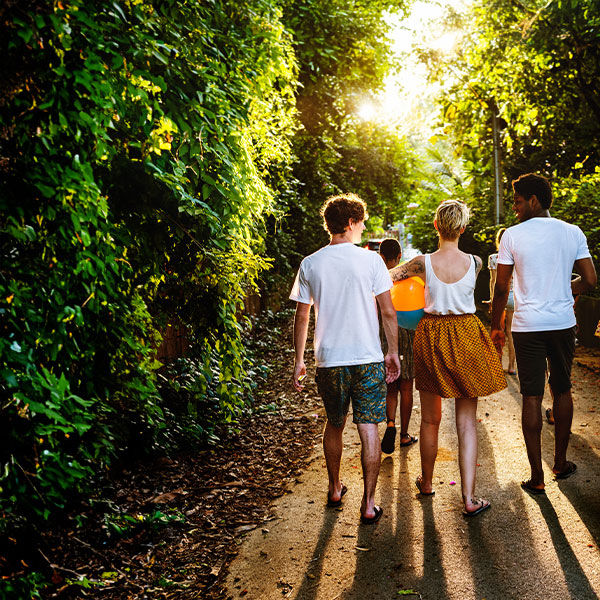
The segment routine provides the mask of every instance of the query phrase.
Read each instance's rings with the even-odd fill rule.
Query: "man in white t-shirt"
[[[297,304],[294,328],[295,362],[293,381],[295,388],[301,392],[306,372],[304,353],[308,330],[310,307],[314,304],[315,318],[314,352],[317,369],[316,376],[317,387],[325,405],[327,420],[323,436],[323,445],[329,480],[327,506],[340,507],[346,489],[339,476],[343,445],[342,436],[350,401],[361,441],[364,490],[361,506],[361,523],[372,524],[379,520],[383,511],[375,502],[374,495],[379,471],[381,454],[377,424],[385,420],[386,382],[394,381],[400,374],[400,365],[397,350],[397,319],[390,293],[392,283],[388,272],[378,253],[358,247],[367,216],[365,203],[353,193],[329,198],[321,210],[325,228],[331,236],[331,243],[302,260],[290,297]],[[388,348],[385,359],[381,349],[376,301],[381,311]]]
[[[549,368],[549,384],[552,392],[555,427],[555,447],[553,471],[556,479],[564,479],[575,473],[577,466],[566,458],[573,412],[570,375],[575,346],[576,323],[573,297],[596,287],[597,277],[584,234],[578,227],[551,217],[549,212],[552,202],[552,192],[547,178],[533,174],[526,174],[513,181],[513,208],[520,223],[507,229],[500,242],[495,289],[493,294],[491,336],[500,353],[504,344],[504,333],[501,327],[501,319],[510,289],[509,283],[514,268],[514,313],[512,329],[523,403],[522,414],[522,427],[531,469],[531,479],[522,482],[520,487],[532,494],[544,494],[545,490],[541,456],[542,402],[547,364]],[[572,281],[571,275],[574,270],[581,276]]]

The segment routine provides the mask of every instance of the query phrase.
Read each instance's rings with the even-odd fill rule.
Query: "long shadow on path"
[[[558,480],[558,487],[569,501],[594,539],[596,546],[600,546],[600,480],[599,457],[590,446],[589,440],[582,436],[573,433],[570,438],[568,457],[577,464],[578,470],[574,475],[566,480]],[[544,460],[551,469],[553,463],[553,431],[550,427],[545,437],[550,440],[545,445]]]
[[[331,540],[332,534],[340,516],[340,511],[329,509],[325,509],[319,535],[311,558],[308,564],[307,571],[297,592],[293,597],[299,600],[314,600],[317,596],[319,585],[322,577],[324,560],[328,546]]]
[[[547,524],[550,535],[560,564],[565,577],[566,584],[572,600],[595,600],[598,598],[591,585],[577,558],[560,522],[557,514],[549,498],[543,496],[538,499],[540,510]]]

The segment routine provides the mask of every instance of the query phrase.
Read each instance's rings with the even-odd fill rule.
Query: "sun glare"
[[[433,121],[429,98],[437,91],[437,86],[432,86],[427,81],[427,72],[424,64],[418,61],[411,52],[416,46],[425,47],[443,54],[449,54],[455,51],[460,35],[460,31],[440,31],[439,21],[449,6],[460,11],[472,0],[442,0],[435,2],[416,0],[412,6],[411,14],[406,19],[401,19],[396,15],[391,15],[389,22],[391,26],[390,36],[393,51],[400,60],[402,67],[399,73],[389,76],[385,83],[385,89],[378,99],[377,110],[377,119],[394,125],[407,132]]]
[[[359,106],[357,114],[363,120],[367,121],[374,120],[378,114],[378,110],[374,103],[370,102],[365,102]]]
[[[399,73],[389,76],[385,82],[385,88],[378,96],[360,103],[356,111],[357,116],[364,121],[378,121],[408,132],[422,127],[423,123],[434,122],[429,99],[437,91],[427,81],[426,67],[415,58],[411,52],[415,46],[426,47],[442,54],[448,54],[455,51],[460,35],[459,31],[440,31],[439,22],[448,6],[458,9],[464,8],[471,0],[442,0],[435,2],[416,0],[412,6],[411,14],[403,20],[396,15],[390,15],[389,19],[392,50],[400,60],[402,67]]]
[[[433,40],[428,45],[433,49],[443,53],[451,53],[455,48],[457,43],[458,37],[458,32],[449,32]]]

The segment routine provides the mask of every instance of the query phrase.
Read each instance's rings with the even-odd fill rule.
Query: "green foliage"
[[[221,419],[234,420],[250,387],[244,379],[244,353],[238,317],[244,297],[268,262],[262,257],[265,217],[277,214],[270,173],[285,170],[290,158],[288,139],[294,128],[295,63],[289,37],[281,24],[279,10],[266,0],[212,3],[138,0],[107,3],[77,1],[66,3],[38,3],[27,8],[7,7],[2,11],[3,97],[0,125],[2,153],[0,310],[3,316],[0,352],[3,451],[0,457],[2,496],[0,504],[6,523],[26,517],[46,518],[87,487],[114,457],[136,447],[149,450],[163,444],[172,410],[156,391],[153,349],[159,341],[158,331],[176,317],[187,327],[196,366],[197,407],[192,412],[203,432],[202,397],[212,387]]]
[[[444,92],[444,121],[451,128],[464,156],[489,173],[491,169],[491,113],[496,110],[501,118],[506,170],[510,179],[524,172],[537,171],[567,175],[575,163],[588,161],[585,168],[590,172],[599,161],[600,135],[598,93],[600,89],[600,75],[597,68],[600,46],[597,30],[600,19],[600,7],[592,0],[581,0],[574,11],[569,2],[536,0],[528,3],[510,3],[495,0],[491,2],[475,2],[463,19],[462,25],[465,29],[460,53],[440,61],[435,69],[440,78],[450,70],[455,76],[454,81]]]
[[[106,531],[109,537],[130,537],[138,533],[143,529],[151,529],[156,530],[162,526],[175,523],[183,523],[187,520],[184,515],[178,511],[167,513],[160,510],[156,510],[147,514],[140,513],[134,514],[125,513],[111,514],[105,514],[103,527]]]
[[[504,225],[513,224],[511,180],[526,172],[542,173],[551,179],[560,200],[564,189],[569,198],[569,209],[564,212],[558,201],[551,213],[578,224],[588,236],[592,253],[597,256],[595,225],[598,216],[587,206],[586,192],[600,163],[600,72],[597,67],[600,56],[600,5],[592,0],[561,1],[533,0],[527,2],[476,1],[470,5],[463,15],[451,10],[446,18],[448,28],[462,32],[458,52],[444,56],[424,46],[417,51],[428,66],[431,78],[441,85],[439,135],[460,162],[468,186],[458,186],[468,192],[466,199],[474,211],[468,231],[475,230],[474,247],[483,257],[493,249],[494,218],[492,113],[498,114],[499,120],[504,186]],[[417,235],[425,246],[431,245],[424,232],[423,222],[418,222]],[[576,190],[580,180],[582,187],[582,197]],[[459,193],[461,189],[451,187],[450,193]]]
[[[393,66],[384,13],[403,11],[408,3],[401,0],[363,2],[311,0],[310,2],[285,1],[283,18],[286,25],[293,33],[293,42],[299,64],[299,88],[297,98],[297,106],[301,125],[292,141],[296,159],[293,173],[298,183],[297,199],[285,206],[287,215],[280,234],[289,236],[286,242],[287,262],[293,271],[303,257],[328,242],[328,237],[321,225],[319,209],[327,197],[335,193],[354,192],[364,198],[372,215],[379,215],[387,224],[400,218],[408,201],[411,177],[412,157],[407,143],[384,127],[361,123],[355,116],[360,104],[382,88],[384,77]]]
[[[50,586],[41,573],[34,572],[27,574],[22,574],[9,580],[5,579],[0,580],[0,597],[5,598],[26,598],[30,600],[42,599],[41,591]]]
[[[580,176],[573,176],[554,182],[553,189],[554,200],[551,210],[552,216],[579,226],[586,235],[589,249],[597,272],[600,272],[600,205],[598,201],[600,194],[600,167],[596,167],[596,173]],[[598,296],[600,292],[597,287],[590,295]]]

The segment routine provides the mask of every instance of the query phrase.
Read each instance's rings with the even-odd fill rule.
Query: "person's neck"
[[[446,239],[442,237],[439,238],[439,242],[438,251],[445,251],[458,250],[459,237],[453,240]]]
[[[548,209],[540,209],[537,213],[533,214],[530,218],[549,218],[551,217],[550,213]]]
[[[329,246],[330,245],[335,245],[345,243],[353,243],[351,238],[350,240],[350,232],[345,232],[341,234],[332,234],[331,237]]]

